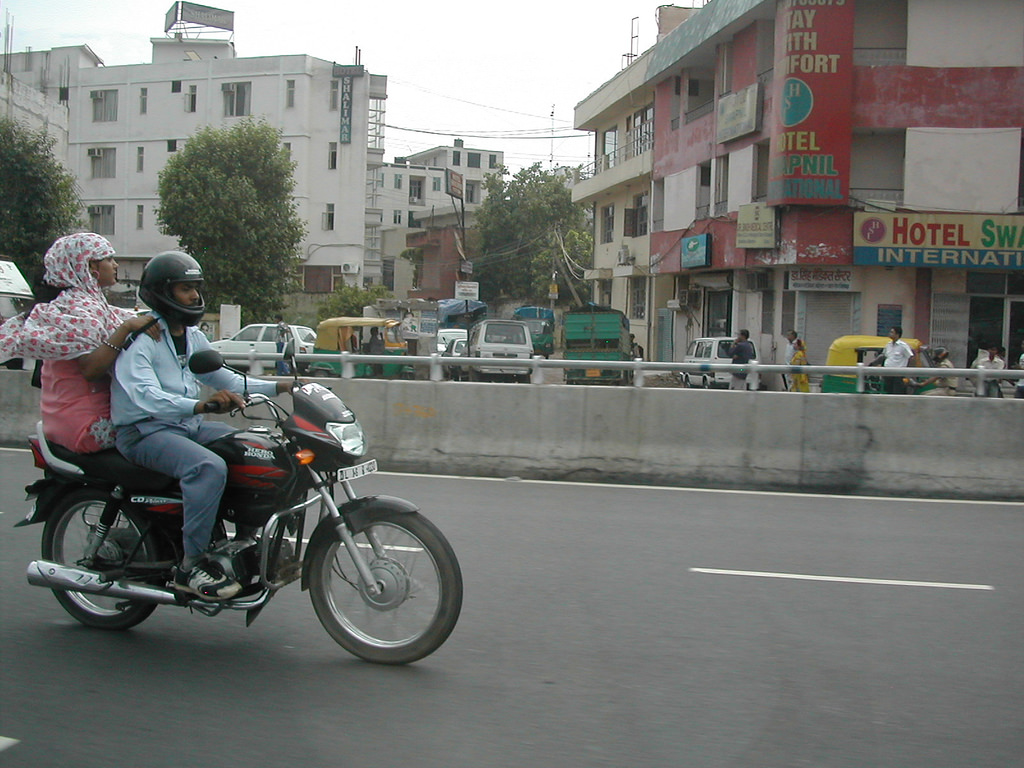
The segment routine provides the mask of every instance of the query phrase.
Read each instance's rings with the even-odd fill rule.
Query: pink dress
[[[0,361],[17,357],[44,361],[41,379],[41,413],[45,434],[56,442],[76,452],[92,452],[113,446],[114,431],[110,422],[109,375],[89,383],[80,372],[76,359],[98,348],[133,313],[109,305],[89,265],[91,261],[114,256],[114,249],[106,239],[94,233],[78,233],[57,239],[44,256],[45,283],[63,291],[51,301],[37,304],[28,313],[11,318],[0,326]]]
[[[76,360],[46,360],[42,366],[41,381],[40,406],[45,435],[49,439],[77,453],[90,453],[112,447],[114,443],[114,428],[110,418],[110,377],[106,375],[95,381],[87,381],[80,371]]]

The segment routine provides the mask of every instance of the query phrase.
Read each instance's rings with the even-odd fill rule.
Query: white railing
[[[344,352],[295,355],[296,361],[301,364],[320,362],[340,364],[341,379],[355,378],[356,366],[360,364],[409,366],[414,369],[427,368],[429,381],[444,381],[446,367],[473,368],[495,368],[500,362],[501,368],[521,368],[533,384],[545,384],[544,370],[593,369],[631,371],[633,386],[643,386],[646,374],[679,373],[711,373],[716,372],[756,374],[763,376],[775,374],[786,375],[800,374],[854,376],[856,381],[856,392],[863,393],[866,389],[866,379],[873,377],[898,377],[922,380],[937,376],[952,379],[964,379],[972,384],[979,396],[984,395],[986,383],[991,380],[1015,381],[1024,377],[1024,371],[1011,369],[961,369],[916,367],[902,368],[861,365],[852,366],[748,364],[662,362],[641,360],[624,361],[547,359],[540,356],[527,359],[461,357],[436,354],[412,356],[400,355],[366,355]],[[246,362],[252,375],[262,375],[264,360],[270,369],[282,358],[277,353],[223,353],[226,362]]]

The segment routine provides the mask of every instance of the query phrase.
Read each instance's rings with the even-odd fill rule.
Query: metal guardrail
[[[341,363],[341,379],[354,378],[357,364],[396,365],[427,368],[429,381],[444,381],[444,367],[477,368],[520,368],[529,373],[531,384],[545,384],[544,371],[551,369],[582,369],[595,368],[633,371],[632,386],[643,387],[646,374],[675,373],[705,373],[722,372],[766,375],[777,374],[840,375],[855,376],[857,393],[865,392],[867,377],[897,377],[925,379],[937,376],[953,379],[965,379],[974,384],[977,395],[982,395],[989,380],[1016,380],[1024,378],[1024,370],[964,369],[911,367],[901,368],[864,365],[849,366],[749,364],[661,362],[641,360],[624,361],[547,359],[537,355],[530,359],[461,357],[445,356],[436,353],[426,356],[367,355],[344,352],[324,354],[302,354],[294,356],[299,363],[326,362]],[[277,353],[223,353],[225,361],[246,361],[252,375],[262,375],[264,360],[272,367],[282,358]]]

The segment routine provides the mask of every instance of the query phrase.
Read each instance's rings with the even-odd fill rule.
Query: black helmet
[[[179,322],[187,326],[193,326],[200,321],[205,312],[205,304],[201,295],[198,305],[184,305],[175,300],[172,290],[172,284],[183,282],[203,282],[202,268],[196,260],[187,254],[177,251],[166,251],[152,258],[144,268],[139,289],[139,297],[147,305],[171,322]]]
[[[947,358],[949,354],[948,350],[944,347],[939,346],[931,349],[931,356],[933,360],[937,362]]]

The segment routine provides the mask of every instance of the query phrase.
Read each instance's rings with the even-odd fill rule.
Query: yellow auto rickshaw
[[[399,321],[395,319],[366,317],[338,317],[326,319],[318,324],[314,353],[319,354],[339,353],[345,351],[356,353],[365,352],[363,345],[369,338],[369,328],[378,327],[384,340],[385,354],[394,355],[401,355],[405,353],[405,344],[398,332]],[[310,376],[341,376],[341,360],[336,361],[315,361],[310,363],[308,370]],[[404,364],[384,365],[382,375],[386,377],[395,377],[401,375]],[[373,367],[368,364],[357,364],[355,372],[356,377],[369,377],[373,375]]]
[[[828,350],[826,365],[837,366],[855,366],[861,363],[868,365],[883,351],[890,339],[884,336],[848,335],[834,339]],[[838,393],[857,393],[857,376],[848,374],[824,374],[820,391]],[[927,350],[918,339],[902,338],[916,354],[911,365],[917,366],[932,367],[929,360],[922,361],[923,351]],[[882,376],[866,376],[864,393],[878,393],[882,391]],[[917,393],[934,387],[933,386],[918,388],[911,387],[908,392]]]

